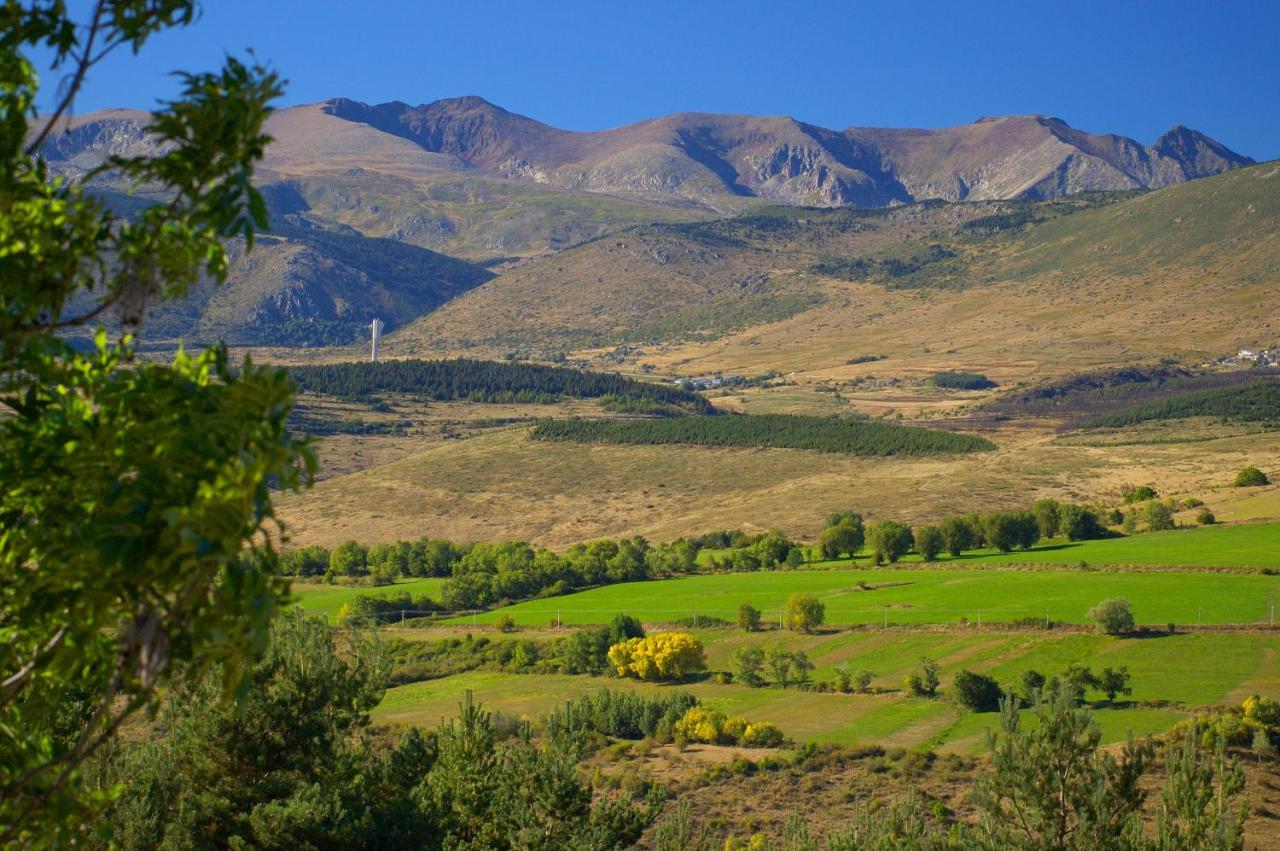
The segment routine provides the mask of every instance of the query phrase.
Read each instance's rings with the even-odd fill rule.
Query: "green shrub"
[[[924,561],[929,562],[935,561],[944,548],[944,539],[939,527],[931,525],[924,525],[913,530],[914,547]]]
[[[1044,675],[1033,669],[1029,669],[1020,676],[1021,696],[1027,703],[1034,703],[1042,691],[1046,683],[1046,679]]]
[[[757,722],[747,726],[742,737],[741,744],[748,747],[780,747],[784,742],[784,737],[780,729],[770,722]]]
[[[871,525],[867,532],[867,539],[877,563],[889,562],[894,563],[909,552],[914,543],[914,538],[909,527],[893,521],[880,521]]]
[[[1263,486],[1269,484],[1269,479],[1266,474],[1256,467],[1249,466],[1239,471],[1233,483],[1235,487],[1246,487]]]
[[[735,650],[732,655],[734,680],[749,687],[758,687],[763,685],[765,681],[762,673],[765,662],[765,653],[761,648],[752,646],[744,646]]]
[[[988,712],[998,710],[1004,694],[996,680],[990,676],[966,670],[958,672],[950,688],[951,697],[960,705],[977,712]]]
[[[1161,502],[1151,502],[1145,507],[1143,515],[1149,531],[1167,531],[1175,528],[1175,523],[1172,511],[1169,506]]]
[[[788,628],[796,631],[811,632],[823,624],[825,617],[825,606],[815,595],[804,593],[798,593],[792,595],[788,600],[785,608],[784,621]]]
[[[938,388],[968,390],[978,390],[994,388],[997,384],[986,376],[979,373],[952,371],[942,371],[935,374],[926,382]]]
[[[935,661],[927,657],[921,657],[919,669],[908,674],[904,681],[907,691],[914,696],[927,697],[934,697],[940,684],[939,667]]]
[[[579,696],[568,705],[568,714],[571,721],[608,736],[631,740],[655,737],[664,724],[669,727],[684,717],[699,702],[693,695],[678,691],[648,697],[631,692],[604,689]]]
[[[952,557],[959,557],[964,550],[973,548],[977,541],[977,532],[965,517],[948,517],[941,522],[939,529],[943,538],[944,547]]]
[[[1086,617],[1095,622],[1100,630],[1108,634],[1121,634],[1134,629],[1135,622],[1128,599],[1122,598],[1111,598],[1101,602],[1086,613]]]
[[[1125,492],[1123,495],[1124,502],[1129,504],[1151,500],[1158,498],[1158,492],[1152,487],[1143,485],[1135,487]]]

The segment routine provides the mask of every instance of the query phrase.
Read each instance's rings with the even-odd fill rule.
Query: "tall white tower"
[[[384,326],[382,320],[375,318],[370,324],[372,346],[371,344],[371,361],[376,362],[378,358],[380,334]]]

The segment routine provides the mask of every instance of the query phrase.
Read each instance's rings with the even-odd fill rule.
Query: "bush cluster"
[[[999,385],[981,373],[952,371],[942,371],[934,374],[927,383],[940,388],[966,390],[980,390],[993,388]]]
[[[767,722],[752,723],[742,716],[727,717],[722,713],[703,706],[695,706],[687,711],[675,726],[676,737],[689,741],[712,744],[737,745],[748,747],[780,747],[784,742],[784,736],[774,724]]]
[[[611,737],[631,740],[653,737],[671,739],[663,732],[672,733],[677,723],[698,704],[698,699],[686,692],[675,692],[649,697],[630,692],[623,692],[605,689],[577,697],[568,706],[568,716],[574,722]]]

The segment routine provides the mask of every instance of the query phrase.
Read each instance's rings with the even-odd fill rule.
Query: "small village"
[[[1237,367],[1241,366],[1260,367],[1275,367],[1280,366],[1280,348],[1257,349],[1243,348],[1238,350],[1236,354],[1209,361],[1205,365],[1209,367]]]

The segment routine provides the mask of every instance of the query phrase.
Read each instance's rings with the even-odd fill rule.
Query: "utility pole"
[[[384,325],[381,319],[374,318],[370,324],[371,336],[371,362],[375,362],[378,360],[380,335]]]

